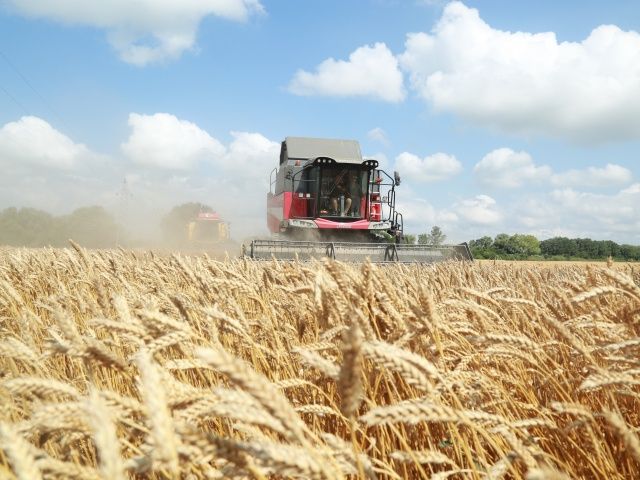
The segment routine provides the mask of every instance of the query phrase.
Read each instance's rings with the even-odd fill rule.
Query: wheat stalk
[[[141,350],[136,357],[136,361],[140,374],[141,388],[148,415],[148,419],[151,425],[151,431],[154,448],[153,453],[154,461],[158,462],[162,467],[167,469],[171,474],[175,474],[179,471],[178,456],[178,440],[176,436],[172,417],[167,405],[167,397],[161,381],[161,376],[157,366],[153,362],[148,352]]]

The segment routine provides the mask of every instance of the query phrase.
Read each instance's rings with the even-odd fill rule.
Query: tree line
[[[186,240],[187,224],[198,216],[198,212],[213,212],[210,206],[193,202],[175,206],[159,220],[159,227],[161,238],[143,240],[133,237],[133,234],[117,222],[113,215],[101,206],[92,206],[79,208],[66,215],[55,216],[39,209],[10,207],[0,211],[0,245],[13,246],[40,247],[46,246],[57,247],[69,246],[69,238],[83,246],[91,248],[112,248],[116,246],[140,246],[159,245],[180,247]]]
[[[510,235],[503,233],[493,238],[486,236],[470,241],[469,246],[475,259],[520,259],[543,260],[603,260],[609,258],[625,261],[640,261],[640,247],[626,244],[619,244],[610,240],[593,240],[589,238],[578,238],[556,237],[540,241],[535,236],[519,234]]]
[[[59,247],[67,246],[69,238],[89,248],[111,248],[117,245],[128,246],[138,246],[129,234],[107,210],[99,206],[81,207],[66,215],[54,216],[44,211],[32,208],[6,208],[0,212],[0,245],[36,247],[46,246]],[[640,246],[621,244],[608,240],[594,240],[587,238],[556,237],[540,241],[533,235],[501,233],[494,238],[485,236],[468,242],[474,258],[483,259],[578,260],[603,260],[609,257],[624,261],[640,261]],[[186,240],[186,225],[201,212],[212,212],[212,208],[207,205],[192,202],[176,206],[161,218],[159,225],[163,244],[170,246],[178,246]],[[439,226],[433,226],[429,233],[415,235],[405,234],[403,241],[410,244],[440,245],[445,242],[446,236]]]
[[[446,236],[443,232],[439,226],[433,226],[430,233],[410,234],[403,234],[403,243],[410,244],[417,244],[434,246],[438,246],[443,244],[446,240]]]
[[[6,208],[0,212],[0,245],[36,247],[49,246],[57,247],[68,246],[68,240],[73,239],[82,245],[94,248],[105,248],[114,246],[121,229],[113,218],[103,207],[95,206],[78,208],[68,215],[54,216],[44,211],[32,208]]]

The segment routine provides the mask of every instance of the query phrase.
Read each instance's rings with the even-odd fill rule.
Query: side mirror
[[[399,186],[401,182],[401,179],[399,173],[400,172],[394,171],[394,182],[395,186]]]

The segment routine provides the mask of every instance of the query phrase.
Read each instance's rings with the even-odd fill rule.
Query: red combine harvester
[[[403,218],[395,207],[395,189],[400,183],[399,175],[395,171],[393,177],[378,167],[378,160],[362,159],[358,141],[292,137],[288,137],[282,142],[279,166],[271,172],[270,191],[267,196],[267,224],[274,238],[269,240],[254,240],[244,251],[253,258],[306,259],[327,256],[335,259],[357,261],[368,258],[372,261],[432,262],[455,258],[472,259],[467,244],[441,246],[409,245],[402,242]]]

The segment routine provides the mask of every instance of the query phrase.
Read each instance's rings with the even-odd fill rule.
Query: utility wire
[[[33,85],[28,79],[10,60],[4,52],[0,49],[0,57],[2,57],[5,62],[20,78],[39,98],[45,106],[54,116],[60,123],[64,125],[64,123],[61,118],[61,117],[45,98]],[[29,111],[23,106],[11,95],[5,90],[7,89],[1,88],[19,105],[21,105],[21,107],[25,112]]]
[[[26,114],[28,115],[28,111],[24,106],[24,105],[17,100],[12,94],[1,85],[0,84],[0,89]]]

